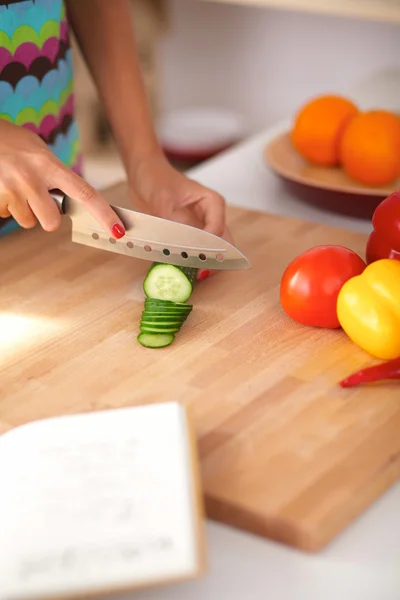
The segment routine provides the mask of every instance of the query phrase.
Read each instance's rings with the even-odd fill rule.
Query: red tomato
[[[285,312],[294,320],[305,325],[327,328],[339,328],[340,324],[337,317],[336,304],[340,289],[347,280],[362,273],[366,267],[365,263],[355,252],[342,246],[326,245],[311,248],[294,259],[285,270],[281,279],[280,292],[280,301]]]

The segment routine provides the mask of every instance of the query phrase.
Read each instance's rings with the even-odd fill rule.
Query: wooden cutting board
[[[172,346],[161,350],[143,349],[136,340],[143,303],[142,282],[150,263],[69,243],[69,222],[58,232],[50,235],[38,229],[9,235],[0,241],[0,431],[41,417],[144,403],[177,400],[191,407],[196,422],[207,511],[211,518],[308,551],[318,551],[400,477],[400,386],[396,383],[344,390],[336,384],[343,376],[373,361],[340,331],[327,331],[304,327],[290,320],[280,308],[278,293],[281,274],[290,260],[310,246],[328,243],[346,245],[364,256],[366,236],[302,221],[230,207],[227,216],[237,244],[253,263],[251,271],[221,273],[199,284],[192,297],[194,310]],[[127,205],[124,185],[108,192],[109,202]]]

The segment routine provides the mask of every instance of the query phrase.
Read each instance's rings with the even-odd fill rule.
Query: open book
[[[204,565],[203,505],[199,485],[196,449],[186,409],[177,402],[164,403],[46,419],[18,427],[0,437],[0,600],[44,600],[48,598],[82,598],[182,580],[201,575]]]

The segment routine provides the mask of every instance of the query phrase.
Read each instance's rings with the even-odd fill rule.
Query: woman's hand
[[[188,178],[172,167],[164,156],[158,155],[143,160],[128,174],[130,187],[134,204],[139,208],[156,216],[179,222],[197,227],[224,238],[233,244],[232,237],[226,226],[225,217],[225,200],[217,193]],[[203,279],[212,273],[205,269],[199,269],[198,274],[198,279]]]
[[[104,229],[115,238],[121,238],[125,233],[123,224],[106,201],[95,189],[76,174],[71,171],[58,160],[39,136],[24,128],[0,119],[0,218],[7,218],[11,216],[24,228],[33,228],[38,221],[44,230],[53,231],[59,228],[62,217],[56,204],[50,195],[49,190],[59,188],[67,195],[83,204]]]

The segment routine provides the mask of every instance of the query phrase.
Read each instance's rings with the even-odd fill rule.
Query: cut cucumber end
[[[173,265],[167,264],[154,264],[148,272],[143,284],[143,288],[147,298],[170,301],[176,303],[185,303],[190,297],[192,293],[196,274],[196,269],[187,269]]]
[[[169,346],[174,340],[175,336],[171,333],[140,333],[137,338],[138,342],[143,346],[147,348],[161,348]]]

